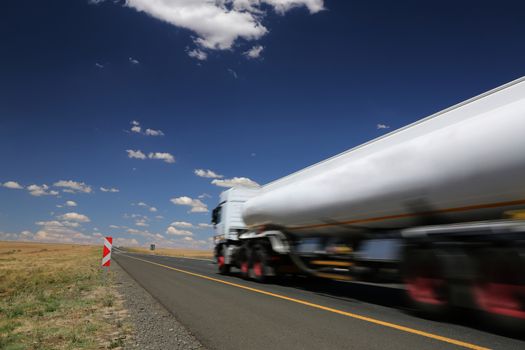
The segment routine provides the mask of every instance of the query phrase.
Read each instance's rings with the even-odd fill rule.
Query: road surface
[[[308,280],[299,278],[277,284],[261,284],[234,276],[221,276],[216,271],[216,266],[210,261],[146,255],[114,251],[114,260],[165,307],[209,349],[287,349],[449,349],[525,349],[525,341],[494,333],[478,322],[479,316],[465,313],[462,319],[439,322],[428,320],[415,316],[407,309],[402,289],[368,284]]]

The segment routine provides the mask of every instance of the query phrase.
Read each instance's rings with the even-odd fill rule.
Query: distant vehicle
[[[525,324],[525,223],[522,219],[525,207],[525,78],[521,78],[345,152],[256,189],[234,188],[221,193],[220,203],[213,211],[212,222],[215,228],[215,255],[220,273],[227,274],[231,268],[238,268],[243,277],[263,281],[271,277],[299,273],[339,280],[402,281],[412,302],[422,312],[433,315],[442,315],[459,306],[480,309],[490,318],[520,327]]]

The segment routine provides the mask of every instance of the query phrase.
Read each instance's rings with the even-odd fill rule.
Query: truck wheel
[[[251,256],[251,265],[250,274],[252,278],[258,282],[263,283],[267,281],[267,275],[266,277],[267,272],[268,264],[267,254],[264,248],[260,246],[256,246],[253,250]]]
[[[443,258],[438,251],[431,249],[423,249],[413,248],[406,251],[402,265],[402,274],[408,296],[414,307],[422,314],[429,317],[442,317],[448,313],[450,308],[448,287],[445,277],[445,270]]]
[[[520,332],[525,331],[525,251],[512,248],[497,248],[483,250],[479,255],[477,261],[478,270],[472,293],[479,308],[485,312],[489,322],[496,324],[505,330],[513,332]]]
[[[249,259],[250,254],[250,250],[247,248],[242,248],[241,252],[239,254],[239,259],[240,263],[239,265],[241,277],[244,279],[248,279],[250,274],[250,257]]]
[[[218,270],[220,274],[226,275],[230,273],[230,265],[229,265],[225,263],[224,248],[221,248],[218,252],[217,256],[217,260]]]

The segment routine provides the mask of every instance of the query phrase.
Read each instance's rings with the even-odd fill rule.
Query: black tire
[[[226,248],[222,247],[219,250],[218,248],[217,256],[217,260],[218,270],[220,274],[227,275],[230,273],[230,269],[231,269],[230,265],[225,263],[224,249]]]
[[[264,283],[268,281],[268,255],[265,248],[261,245],[256,245],[252,251],[250,258],[250,276],[256,281],[260,283]]]
[[[434,318],[441,318],[447,316],[451,309],[448,281],[446,279],[446,265],[444,253],[438,251],[434,249],[412,248],[408,248],[404,255],[401,271],[407,294],[410,303],[418,313],[425,317]]]
[[[251,250],[247,247],[243,247],[239,253],[239,264],[240,274],[243,279],[249,279],[250,275],[250,258]]]
[[[506,247],[508,248],[495,248],[482,250],[477,256],[477,269],[476,278],[473,284],[473,290],[472,294],[476,304],[484,313],[488,324],[497,326],[504,331],[518,334],[522,334],[525,330],[525,250],[521,248]]]

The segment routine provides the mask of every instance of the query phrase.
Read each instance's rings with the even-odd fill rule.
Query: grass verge
[[[127,324],[126,315],[121,298],[114,288],[112,273],[104,274],[100,267],[102,247],[88,246],[11,242],[0,242],[0,349],[12,350],[25,349],[115,349],[123,346],[124,341],[131,331],[131,327]]]

